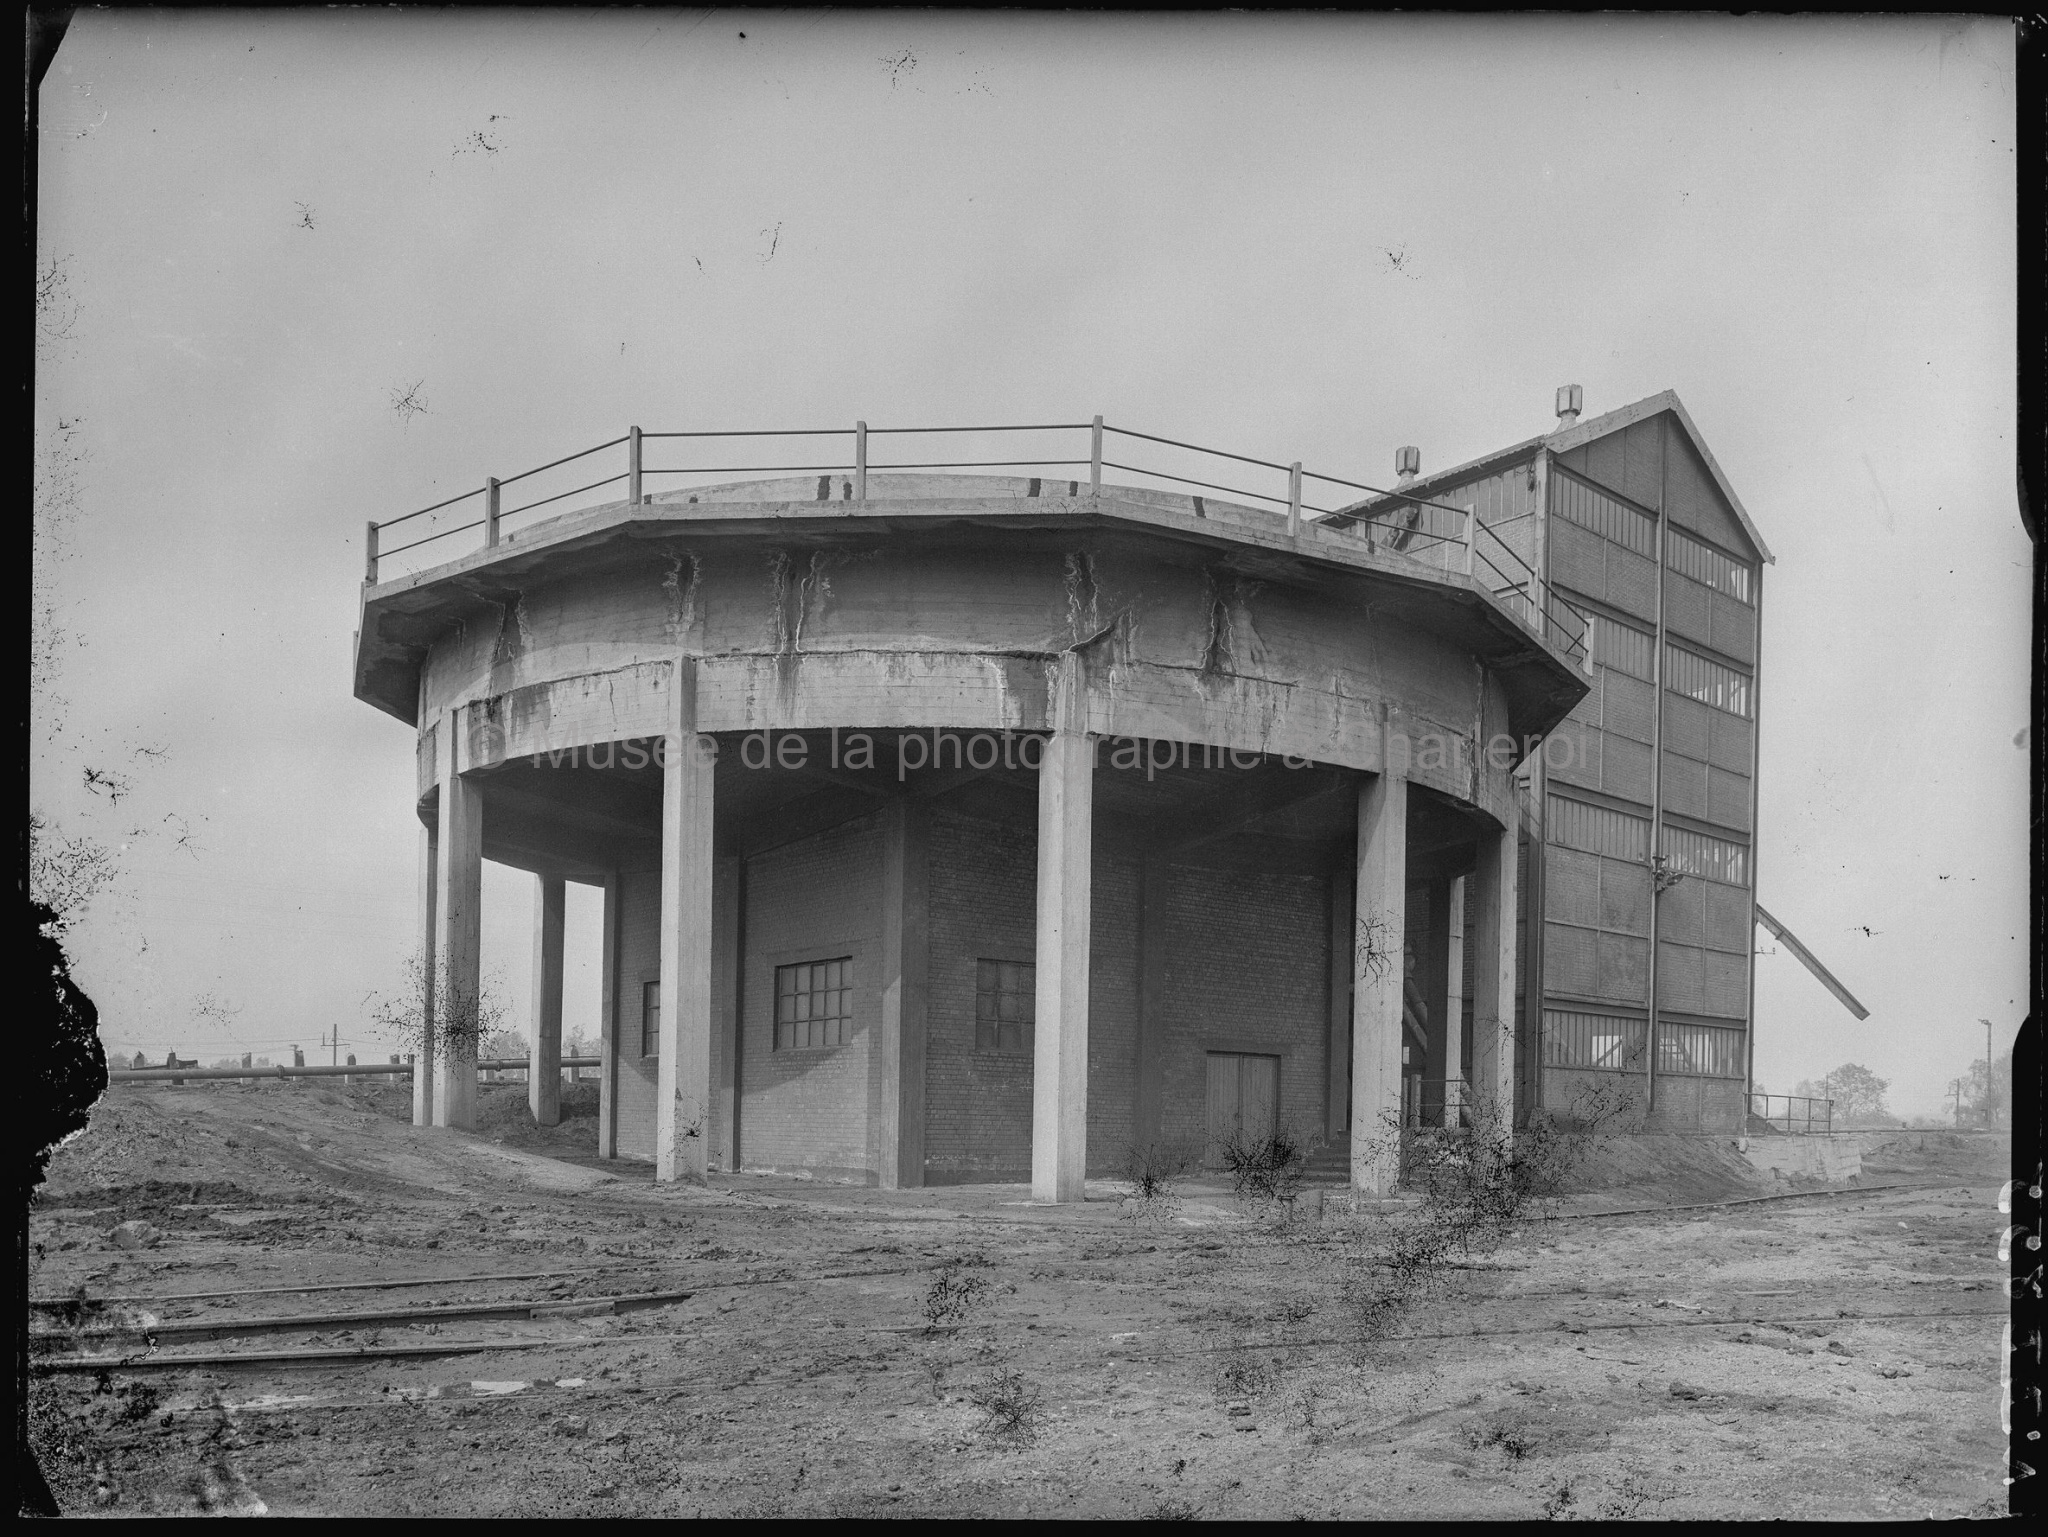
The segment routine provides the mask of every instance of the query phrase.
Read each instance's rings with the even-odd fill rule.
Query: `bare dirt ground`
[[[1082,1516],[1332,1518],[1916,1518],[2003,1514],[1997,1189],[2005,1176],[2003,1138],[1904,1140],[1865,1165],[1866,1190],[1608,1217],[1599,1212],[1784,1191],[1710,1143],[1620,1141],[1595,1150],[1576,1194],[1508,1241],[1461,1257],[1374,1339],[1356,1304],[1383,1220],[1310,1190],[1288,1216],[1205,1185],[1141,1211],[1106,1186],[1084,1208],[1033,1207],[1020,1186],[886,1192],[758,1176],[715,1177],[710,1189],[656,1187],[644,1166],[598,1163],[587,1117],[543,1133],[522,1123],[523,1088],[487,1089],[479,1136],[411,1129],[400,1090],[298,1084],[117,1090],[58,1157],[33,1223],[35,1296],[87,1298],[74,1313],[41,1312],[45,1359],[95,1352],[104,1368],[37,1373],[31,1389],[42,1468],[69,1514]],[[425,1320],[343,1314],[518,1302],[519,1311]],[[217,1358],[336,1351],[293,1361]]]

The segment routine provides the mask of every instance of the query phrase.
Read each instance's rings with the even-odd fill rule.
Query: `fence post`
[[[868,429],[865,421],[857,421],[855,432],[855,501],[864,502],[867,498],[867,439]]]
[[[379,525],[373,520],[367,523],[365,581],[366,585],[375,585],[377,580],[379,557]]]
[[[629,504],[637,507],[642,501],[642,430],[635,425],[629,428],[628,441],[629,446],[628,493]]]
[[[1298,537],[1300,531],[1301,515],[1301,501],[1302,463],[1298,461],[1291,465],[1289,473],[1289,508],[1288,531],[1290,537]]]
[[[494,477],[487,477],[485,489],[485,532],[487,548],[496,546],[499,541],[499,522],[500,494],[499,481]]]
[[[1099,495],[1101,488],[1104,426],[1102,416],[1098,415],[1093,418],[1091,433],[1092,437],[1091,456],[1091,494]]]

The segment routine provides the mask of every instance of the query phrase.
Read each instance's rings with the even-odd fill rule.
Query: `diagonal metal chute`
[[[1859,1020],[1867,1019],[1870,1013],[1787,928],[1774,918],[1759,904],[1754,904],[1754,911],[1757,919],[1775,939],[1784,944],[1807,969]]]

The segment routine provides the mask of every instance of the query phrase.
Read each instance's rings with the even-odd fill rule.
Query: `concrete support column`
[[[1464,1097],[1463,1082],[1465,1074],[1463,1031],[1466,881],[1460,876],[1448,884],[1446,936],[1446,1043],[1443,1074],[1446,1081],[1446,1126],[1460,1125],[1459,1109]]]
[[[1352,1188],[1382,1197],[1393,1190],[1399,1175],[1399,1127],[1401,1118],[1408,783],[1399,776],[1384,772],[1361,784],[1358,796],[1355,891],[1350,1150]]]
[[[560,1122],[565,881],[558,877],[537,875],[536,885],[529,1063],[529,1107],[539,1126],[554,1126]]]
[[[713,1025],[714,887],[714,757],[700,745],[696,729],[696,663],[681,656],[672,664],[664,749],[660,939],[660,1043],[655,1139],[656,1180],[701,1182],[706,1174],[711,1104],[711,1046]]]
[[[436,887],[438,876],[438,841],[435,829],[422,825],[419,842],[419,868],[420,974],[419,984],[420,1036],[413,1061],[412,1086],[412,1124],[423,1127],[433,1125],[435,1066],[439,1043],[435,1017],[438,971],[437,958]]]
[[[1504,831],[1483,833],[1479,840],[1477,868],[1471,878],[1474,884],[1474,924],[1471,942],[1474,950],[1472,1059],[1469,1072],[1474,1110],[1499,1117],[1502,1130],[1512,1130],[1515,1080],[1514,1000],[1517,952],[1516,928],[1517,834],[1512,826]]]
[[[737,855],[718,856],[714,865],[713,989],[716,1039],[714,1054],[715,1078],[713,1096],[716,1130],[710,1158],[728,1174],[738,1168],[742,1081],[741,1047],[744,863]]]
[[[880,1000],[876,1055],[872,1153],[881,1189],[918,1188],[924,1185],[925,1077],[929,951],[928,819],[924,804],[901,796],[890,803],[884,814],[881,905]]]
[[[1095,745],[1085,730],[1081,659],[1070,653],[1063,658],[1052,714],[1056,729],[1045,744],[1039,768],[1035,1029],[1032,1164],[1033,1200],[1076,1203],[1085,1199],[1088,1073],[1088,1022],[1092,896],[1092,798]]]
[[[469,1130],[475,1125],[480,994],[482,799],[474,783],[454,772],[452,763],[440,782],[435,891],[438,1050],[433,1095],[434,1125]]]
[[[617,1158],[619,995],[618,960],[621,925],[621,882],[616,871],[610,871],[604,879],[602,913],[600,1034],[598,1156],[605,1159]]]

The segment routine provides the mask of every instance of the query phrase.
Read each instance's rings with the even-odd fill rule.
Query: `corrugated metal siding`
[[[1595,930],[1552,922],[1545,925],[1545,992],[1588,997],[1600,997],[1595,957]]]
[[[1751,816],[1750,776],[1708,767],[1707,821],[1748,832]]]
[[[1705,763],[1677,755],[1667,750],[1664,754],[1662,775],[1663,803],[1666,809],[1681,815],[1702,819],[1707,818],[1706,797],[1706,768]]]
[[[1687,757],[1705,761],[1708,756],[1709,730],[1708,712],[1705,706],[1687,698],[1674,697],[1666,702],[1663,743],[1667,750]]]
[[[1717,593],[1710,597],[1711,632],[1709,643],[1714,649],[1739,660],[1754,664],[1756,657],[1756,615],[1750,607]]]
[[[1710,948],[1748,955],[1751,950],[1751,911],[1749,893],[1743,889],[1715,882],[1703,884],[1705,913],[1704,943]]]
[[[1746,1018],[1748,1010],[1748,956],[1705,951],[1703,955],[1704,982],[1703,1014],[1738,1019]]]
[[[1711,645],[1711,626],[1708,600],[1710,595],[1705,588],[1673,572],[1667,571],[1665,585],[1665,620],[1668,632],[1705,645]]]
[[[1596,986],[1587,994],[1620,1003],[1643,1005],[1648,1000],[1648,939],[1602,932],[1596,936]]]
[[[1665,942],[1660,939],[1658,951],[1658,1003],[1660,1008],[1695,1014],[1705,1013],[1703,953],[1696,947]]]
[[[1660,1020],[1658,1028],[1658,1073],[1662,1075],[1731,1078],[1745,1077],[1744,1030],[1714,1026],[1676,1023]]]
[[[1603,542],[1592,532],[1568,522],[1553,520],[1550,533],[1552,580],[1559,585],[1589,595],[1604,596],[1606,586]]]
[[[1647,1023],[1644,1019],[1567,1010],[1544,1010],[1544,1062],[1546,1066],[1615,1070],[1640,1070],[1644,1053]]]
[[[1664,831],[1663,848],[1672,868],[1684,874],[1705,880],[1722,882],[1735,887],[1746,887],[1748,879],[1748,850],[1744,845],[1677,827],[1667,826]]]
[[[1664,674],[1666,687],[1671,692],[1744,718],[1751,715],[1751,689],[1748,674],[1676,646],[1667,644]]]
[[[1629,738],[1647,747],[1654,740],[1654,712],[1655,690],[1649,682],[1610,673],[1605,681],[1602,726],[1605,731]]]
[[[1681,431],[1675,428],[1668,435],[1664,510],[1674,523],[1698,533],[1703,539],[1727,549],[1745,551],[1751,547],[1710,476]]]
[[[1554,845],[1547,852],[1548,870],[1547,897],[1548,915],[1553,921],[1597,928],[1600,918],[1600,860],[1598,856]]]
[[[1648,936],[1651,895],[1651,875],[1646,866],[1604,857],[1600,862],[1599,877],[1600,897],[1599,926],[1612,932]]]
[[[1614,607],[1654,622],[1656,610],[1656,568],[1653,560],[1609,543],[1605,548],[1606,568],[1603,598]]]
[[[1750,768],[1754,727],[1749,721],[1714,710],[1708,715],[1709,738],[1708,761],[1713,766],[1747,775]]]
[[[1655,547],[1655,520],[1587,482],[1567,473],[1553,476],[1552,509],[1558,516],[1592,532],[1600,537],[1643,555],[1653,555]]]
[[[1549,797],[1548,823],[1551,843],[1584,851],[1639,861],[1648,858],[1650,822],[1646,819],[1554,795]]]

